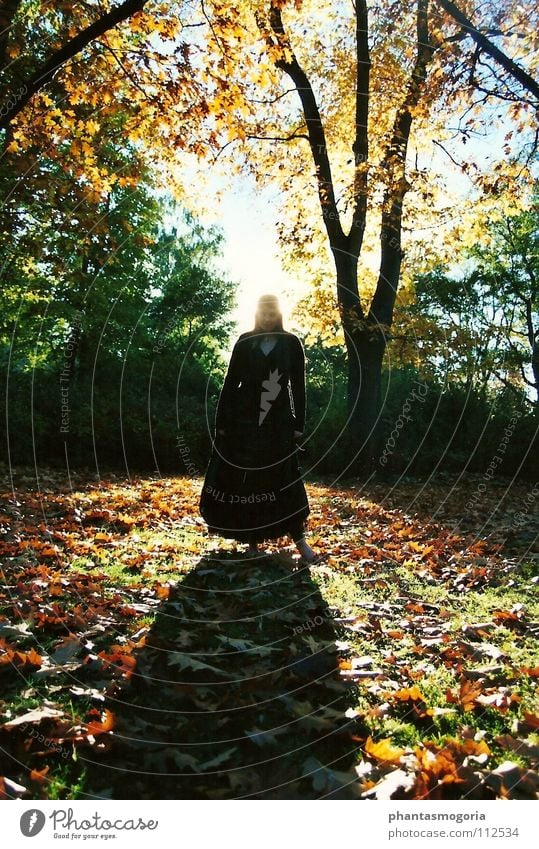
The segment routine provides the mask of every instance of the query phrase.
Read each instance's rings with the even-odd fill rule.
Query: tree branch
[[[245,138],[264,140],[287,142],[300,138],[309,141],[309,136],[295,131],[293,133],[287,136],[268,136],[264,135],[252,134],[247,133]]]
[[[280,58],[275,61],[275,65],[289,76],[298,91],[308,131],[308,137],[317,177],[319,198],[326,230],[332,249],[344,242],[345,237],[342,228],[335,197],[331,169],[328,155],[324,128],[314,93],[310,82],[292,49],[284,28],[280,9],[272,3],[269,14],[269,23],[280,47],[288,52],[290,59]]]
[[[396,294],[400,275],[401,252],[402,206],[404,196],[409,187],[405,172],[407,147],[412,123],[412,111],[419,102],[427,72],[427,68],[436,48],[430,41],[428,23],[428,0],[418,0],[416,27],[416,59],[409,83],[407,93],[396,114],[391,142],[388,147],[381,167],[388,171],[388,181],[382,208],[380,272],[367,319],[374,324],[391,325]]]
[[[529,92],[539,101],[539,83],[488,39],[485,34],[479,32],[468,17],[459,9],[457,5],[449,0],[438,0],[443,9],[461,25],[481,49],[493,58],[507,71]]]
[[[133,84],[144,96],[149,102],[151,99],[146,91],[142,88],[138,82],[133,76],[126,68],[114,49],[111,47],[105,38],[102,45],[110,52],[117,63],[124,73],[127,79],[129,79]]]
[[[57,71],[67,62],[80,52],[90,43],[138,11],[142,10],[149,0],[126,0],[122,4],[104,15],[79,33],[54,53],[34,75],[22,86],[17,97],[0,109],[0,129],[6,129],[17,115],[21,112],[34,95],[42,88],[51,81]]]
[[[508,380],[500,374],[497,370],[493,368],[491,373],[499,380],[508,388],[520,397],[521,395],[521,390]]]

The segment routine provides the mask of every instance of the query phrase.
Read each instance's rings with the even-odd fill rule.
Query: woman
[[[310,511],[306,493],[298,465],[296,439],[303,435],[305,416],[305,359],[302,345],[298,337],[284,330],[277,297],[265,294],[258,301],[254,329],[240,335],[234,346],[225,380],[218,401],[215,419],[215,441],[200,498],[200,511],[211,533],[249,543],[248,554],[258,555],[258,542],[290,534],[304,562],[314,563],[321,559],[305,541],[303,525]],[[292,395],[294,412],[291,407],[289,382]]]

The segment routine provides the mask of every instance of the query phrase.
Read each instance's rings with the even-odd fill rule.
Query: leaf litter
[[[73,798],[75,793],[112,798],[260,798],[451,799],[538,798],[539,786],[537,555],[529,544],[525,552],[505,530],[522,494],[507,499],[499,522],[459,524],[464,495],[450,480],[446,486],[411,481],[389,491],[377,483],[368,492],[308,484],[311,507],[309,530],[313,545],[328,556],[324,564],[300,569],[281,540],[268,546],[268,557],[251,562],[227,540],[208,554],[208,538],[197,512],[200,481],[184,478],[123,480],[120,476],[96,483],[82,477],[70,492],[61,473],[52,471],[45,489],[33,488],[30,474],[17,478],[18,492],[2,494],[2,583],[0,587],[0,744],[2,751],[0,794],[4,798]],[[492,502],[501,503],[494,481],[490,483]]]

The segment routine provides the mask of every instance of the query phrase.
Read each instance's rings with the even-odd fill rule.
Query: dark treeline
[[[224,315],[231,302],[228,289],[215,286],[199,300],[165,305],[167,289],[148,304],[141,304],[129,325],[119,301],[116,324],[106,327],[81,313],[56,351],[56,357],[29,367],[17,349],[17,333],[11,349],[4,348],[4,364],[11,353],[7,405],[9,429],[9,454],[12,464],[66,464],[66,450],[70,464],[100,469],[123,468],[186,475],[202,475],[210,454],[215,405],[226,368],[215,342],[225,345],[229,327],[212,322],[205,308],[214,316]],[[407,475],[425,476],[442,471],[514,476],[537,479],[537,417],[527,401],[505,388],[491,396],[455,383],[427,379],[410,366],[384,371],[382,417],[379,424],[377,473],[382,476]],[[315,345],[306,347],[308,416],[301,463],[307,477],[347,475],[345,367],[344,350]],[[113,342],[123,338],[124,345],[116,348]],[[122,333],[121,316],[126,318]]]
[[[384,368],[382,386],[382,415],[378,424],[376,470],[378,476],[391,478],[402,475],[425,477],[442,472],[484,473],[487,480],[493,476],[514,476],[536,481],[539,472],[537,429],[537,415],[524,394],[519,398],[513,391],[503,388],[495,393],[484,393],[456,382],[428,377],[412,366]],[[327,476],[342,474],[350,455],[342,425],[346,420],[344,354],[333,353],[331,360],[332,375],[328,374],[328,351],[312,347],[307,350],[309,375],[307,432],[310,436],[302,456],[303,467]]]

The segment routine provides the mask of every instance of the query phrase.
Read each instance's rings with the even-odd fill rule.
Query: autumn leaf
[[[483,690],[481,683],[472,681],[467,678],[462,678],[460,684],[459,694],[455,697],[450,689],[446,691],[446,698],[449,703],[453,703],[459,705],[465,711],[470,711],[474,709],[478,697],[482,694]]]
[[[404,688],[396,691],[391,694],[392,699],[399,701],[418,701],[425,702],[424,696],[417,685],[414,685],[410,688]]]
[[[369,735],[364,747],[364,753],[378,761],[393,764],[399,764],[401,757],[405,754],[405,750],[393,746],[391,738],[385,738],[375,742]]]
[[[539,775],[535,772],[510,761],[505,761],[485,777],[485,785],[491,788],[497,798],[506,799],[536,799],[539,791]]]
[[[521,697],[514,693],[508,692],[507,688],[501,688],[491,691],[485,692],[476,697],[476,703],[482,706],[496,709],[500,711],[505,712],[513,706],[521,701]]]
[[[527,675],[534,678],[539,678],[539,666],[534,667],[521,667],[518,672],[521,674]]]
[[[112,651],[102,651],[97,654],[102,660],[104,670],[112,667],[126,678],[131,676],[136,666],[136,658],[130,654],[128,650],[121,647],[112,647]]]
[[[523,721],[526,726],[530,729],[535,730],[539,730],[539,716],[523,710]]]
[[[0,800],[7,800],[20,797],[27,792],[27,788],[5,776],[0,776]]]
[[[486,555],[483,575],[466,566],[466,547],[459,535],[422,529],[420,521],[410,523],[415,541],[434,546],[438,559],[402,553],[402,514],[359,499],[356,492],[320,487],[313,502],[313,519],[328,548],[343,547],[323,576],[296,575],[297,586],[283,607],[283,582],[278,579],[277,556],[247,570],[233,552],[206,557],[204,536],[196,524],[188,524],[190,544],[184,547],[176,534],[177,515],[196,516],[196,492],[190,480],[107,483],[101,491],[71,495],[52,491],[41,497],[54,520],[47,525],[30,517],[39,515],[40,499],[25,502],[27,540],[57,543],[61,556],[50,561],[10,540],[0,542],[6,565],[6,583],[17,589],[16,609],[11,588],[4,595],[0,628],[0,669],[24,672],[24,699],[48,699],[34,713],[19,707],[0,728],[2,748],[22,764],[8,779],[19,783],[34,772],[28,791],[42,797],[66,761],[70,767],[81,748],[91,747],[97,777],[103,757],[116,766],[126,788],[142,770],[186,773],[177,777],[177,787],[193,786],[193,775],[206,793],[209,776],[224,796],[260,793],[260,771],[254,768],[238,770],[263,750],[277,755],[300,744],[306,748],[330,738],[333,751],[359,751],[366,767],[355,776],[318,768],[309,775],[293,777],[294,764],[277,757],[277,778],[300,795],[342,792],[346,775],[351,798],[357,790],[365,798],[458,798],[471,792],[492,799],[516,794],[498,777],[485,784],[504,748],[527,760],[526,793],[536,766],[534,742],[524,739],[539,728],[525,680],[533,687],[538,675],[534,666],[512,665],[510,638],[518,640],[523,652],[533,638],[533,625],[521,610],[501,602],[496,610],[509,613],[520,622],[499,648],[496,634],[505,617],[474,621],[473,598],[461,595],[479,577],[503,596],[499,582],[515,576],[499,559]],[[423,740],[411,751],[399,746],[392,735],[397,716],[417,727],[455,729],[455,739],[445,732],[443,745]],[[110,581],[101,543],[95,541],[96,523],[116,528],[114,560],[133,571],[127,582]],[[425,691],[430,676],[446,669],[457,675],[458,687],[447,690],[448,707],[427,707]],[[444,606],[409,593],[409,586],[392,572],[394,562],[444,592]],[[340,579],[357,569],[369,593],[347,601],[339,616]],[[459,727],[458,716],[471,711],[497,713],[495,730]],[[315,618],[322,604],[310,601],[318,578],[337,615],[325,613],[316,629],[295,627]],[[339,525],[353,503],[374,544],[354,544],[354,523]],[[224,744],[209,752],[207,725],[195,717],[213,715],[213,736]],[[286,670],[302,669],[301,694],[286,684]],[[121,526],[120,515],[137,520]],[[114,731],[128,726],[128,739]],[[86,711],[89,698],[99,707]],[[331,646],[327,665],[320,660]],[[115,773],[107,773],[117,792]],[[47,653],[30,648],[46,644]],[[124,715],[126,704],[138,707]],[[48,742],[37,745],[38,733]],[[68,697],[69,713],[61,709]]]
[[[51,768],[48,765],[41,770],[32,769],[30,773],[30,780],[39,784],[43,784],[47,779],[47,774]]]
[[[8,730],[10,730],[16,727],[21,727],[30,724],[39,724],[44,720],[60,718],[64,716],[64,712],[60,710],[46,706],[44,706],[26,713],[12,720],[10,720],[2,724],[1,728]]]
[[[109,709],[105,709],[102,718],[98,720],[91,720],[86,726],[87,735],[95,735],[111,732],[115,726],[115,718],[113,713]]]
[[[4,638],[0,638],[0,672],[15,668],[36,668],[42,665],[42,658],[33,648],[26,652],[21,651],[12,646],[10,646]]]

